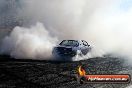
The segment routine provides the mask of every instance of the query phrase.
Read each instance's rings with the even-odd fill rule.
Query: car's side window
[[[88,43],[86,41],[82,40],[84,46],[88,46]]]

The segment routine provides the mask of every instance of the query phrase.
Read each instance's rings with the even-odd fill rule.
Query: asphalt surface
[[[129,65],[124,65],[124,59],[115,58],[107,57],[101,57],[93,58],[81,61],[73,62],[60,62],[48,61],[30,60],[16,60],[12,59],[7,56],[1,56],[0,59],[0,88],[124,88],[130,85],[131,85],[131,83],[127,84],[88,84],[90,83],[80,84],[78,83],[76,78],[77,74],[77,69],[79,65],[82,65],[85,69],[87,74],[130,74],[131,76],[132,72],[132,67]]]

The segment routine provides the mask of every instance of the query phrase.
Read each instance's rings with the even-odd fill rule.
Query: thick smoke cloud
[[[132,9],[131,6],[127,7],[126,7],[129,0],[128,1],[122,0],[91,0],[37,0],[11,0],[14,6],[18,7],[17,8],[13,7],[9,9],[7,8],[9,11],[5,12],[12,14],[11,17],[12,19],[8,21],[15,21],[15,25],[17,25],[20,27],[15,27],[12,31],[10,35],[4,38],[3,44],[1,49],[2,53],[7,53],[17,58],[35,58],[37,57],[44,58],[46,57],[42,55],[47,55],[47,53],[51,52],[52,45],[53,46],[56,42],[54,41],[58,40],[60,41],[64,39],[83,39],[87,41],[93,46],[93,50],[92,55],[95,56],[101,56],[107,54],[112,54],[118,56],[123,56],[131,58],[131,52],[132,44],[131,40],[132,36],[132,28],[131,24],[132,19],[131,17],[132,13]],[[9,2],[5,2],[7,0],[2,0],[2,2],[0,10],[4,9],[6,4],[8,3],[10,6]],[[51,45],[50,49],[46,48],[46,44]],[[7,18],[8,15],[3,15]],[[1,17],[2,17],[1,13],[3,13],[1,11],[0,16]],[[6,24],[6,20],[5,23],[1,24],[2,25]],[[7,23],[11,25],[11,24],[12,23],[8,22]],[[41,22],[40,23],[36,24],[37,22]],[[32,25],[36,25],[36,26],[32,26]],[[40,41],[40,45],[39,47],[39,43]],[[15,17],[17,18],[12,18]]]
[[[57,39],[50,36],[48,32],[43,25],[44,24],[38,23],[37,22],[36,26],[32,26],[29,28],[19,27],[15,27],[11,33],[10,36],[5,37],[3,41],[2,50],[1,48],[1,53],[7,53],[11,55],[13,57],[18,58],[22,58],[27,59],[25,58],[34,59],[40,59],[49,58],[51,55],[52,48],[57,40]]]

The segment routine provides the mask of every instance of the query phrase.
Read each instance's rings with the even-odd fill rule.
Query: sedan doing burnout
[[[54,57],[59,58],[63,59],[61,60],[65,59],[65,60],[69,58],[71,58],[77,55],[83,56],[88,54],[87,53],[91,50],[91,47],[90,46],[86,41],[82,40],[63,40],[60,44],[55,47],[54,46],[53,52],[52,52]]]

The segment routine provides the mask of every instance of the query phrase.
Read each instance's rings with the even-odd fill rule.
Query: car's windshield
[[[78,41],[74,40],[64,40],[59,44],[65,46],[70,46],[77,47],[79,45]]]

